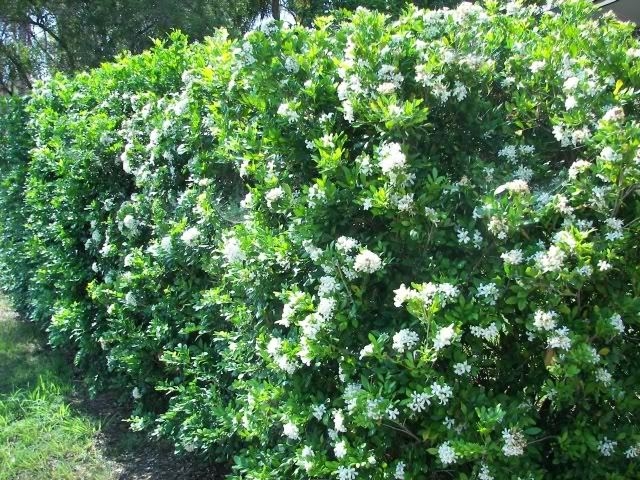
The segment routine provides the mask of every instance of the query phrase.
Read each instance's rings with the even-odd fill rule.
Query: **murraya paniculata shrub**
[[[147,52],[71,78],[58,76],[34,89],[23,116],[2,115],[3,130],[13,121],[27,122],[28,140],[8,153],[18,164],[3,165],[2,221],[2,278],[28,315],[48,330],[53,345],[73,348],[92,385],[125,390],[133,405],[131,427],[173,440],[177,450],[233,461],[232,479],[619,479],[640,478],[639,386],[640,192],[640,44],[632,36],[633,27],[594,13],[588,2],[570,0],[537,7],[491,1],[450,10],[409,10],[396,20],[364,10],[318,20],[314,29],[280,27],[273,23],[233,41],[222,30],[202,44],[190,45],[179,35]],[[10,139],[25,138],[18,127]]]

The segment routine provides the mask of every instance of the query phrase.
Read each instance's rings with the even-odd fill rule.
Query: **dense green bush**
[[[463,4],[455,10],[411,10],[393,23],[381,14],[359,10],[347,21],[319,20],[315,29],[266,27],[234,42],[221,33],[201,45],[187,46],[184,38],[71,79],[57,77],[35,89],[27,109],[33,146],[26,175],[23,207],[15,207],[23,192],[2,196],[3,218],[2,273],[20,287],[12,288],[33,319],[47,328],[54,346],[71,346],[97,386],[108,384],[130,392],[134,406],[131,427],[173,439],[177,449],[235,461],[232,478],[505,479],[637,478],[640,448],[638,348],[640,124],[636,86],[640,85],[640,47],[630,27],[607,17],[594,19],[587,1],[569,1],[537,8],[488,1],[484,7]],[[16,218],[27,219],[22,231]]]

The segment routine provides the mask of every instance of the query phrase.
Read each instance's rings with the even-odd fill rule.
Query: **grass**
[[[74,390],[68,360],[63,356],[42,348],[43,343],[34,327],[26,322],[19,321],[4,298],[0,297],[0,480],[64,480],[68,479],[109,480],[116,478],[112,463],[104,458],[100,450],[99,437],[100,426],[98,422],[74,410],[65,399]]]

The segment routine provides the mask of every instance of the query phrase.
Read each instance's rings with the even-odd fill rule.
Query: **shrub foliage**
[[[38,86],[24,108],[11,100],[2,110],[2,134],[13,141],[2,152],[1,280],[27,314],[49,332],[52,345],[72,348],[94,386],[122,388],[133,402],[132,427],[174,440],[178,451],[194,451],[234,463],[231,478],[504,479],[637,478],[640,448],[638,374],[640,115],[636,91],[640,82],[640,47],[629,25],[594,15],[587,2],[572,0],[540,7],[489,1],[483,6],[464,4],[454,10],[409,10],[397,20],[361,9],[343,19],[321,18],[314,28],[281,28],[275,23],[231,41],[222,30],[202,44],[190,45],[179,35],[139,56],[129,56],[73,78],[58,76]]]

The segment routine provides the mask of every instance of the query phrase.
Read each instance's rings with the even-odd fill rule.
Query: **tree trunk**
[[[280,20],[280,4],[279,0],[272,0],[271,3],[271,7],[272,15],[275,20]]]

